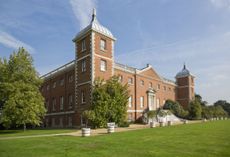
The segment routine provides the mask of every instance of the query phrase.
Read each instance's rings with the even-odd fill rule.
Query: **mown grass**
[[[6,137],[21,136],[39,135],[50,134],[52,134],[65,133],[77,131],[76,129],[31,129],[30,131],[30,129],[25,131],[21,130],[0,130],[0,138],[2,137]]]
[[[84,138],[80,137],[64,136],[49,137],[20,139],[0,140],[0,157],[12,157],[16,156],[31,157],[81,157],[89,156],[98,157],[106,156],[117,157],[135,157],[139,156],[148,157],[218,157],[230,157],[230,123],[229,119],[224,121],[219,121],[182,125],[168,127],[148,129],[116,133],[108,135],[104,135]]]

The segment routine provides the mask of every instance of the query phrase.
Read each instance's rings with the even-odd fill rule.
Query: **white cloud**
[[[230,0],[210,0],[210,1],[215,7],[220,8],[226,8],[230,9]]]
[[[5,32],[1,31],[0,32],[0,44],[1,44],[9,48],[18,49],[19,47],[23,47],[27,49],[29,51],[27,52],[33,53],[35,52],[34,48],[27,44],[17,39],[11,35]]]
[[[91,19],[92,12],[93,8],[96,8],[96,0],[70,0],[70,3],[75,16],[79,22],[80,23],[80,27],[81,29],[88,25]]]

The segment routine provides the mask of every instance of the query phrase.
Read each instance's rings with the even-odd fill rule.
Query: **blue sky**
[[[230,0],[140,0],[64,0],[8,0],[6,1],[0,0],[0,57],[7,57],[20,46],[24,46],[33,56],[35,66],[40,74],[44,74],[74,59],[74,45],[72,42],[73,37],[84,27],[88,24],[91,18],[92,7],[97,9],[97,17],[101,24],[109,28],[117,39],[115,46],[115,55],[116,61],[125,64],[139,68],[143,68],[149,62],[159,74],[169,79],[173,79],[177,72],[181,70],[184,62],[186,62],[187,67],[196,77],[196,93],[201,94],[204,100],[212,103],[219,99],[230,100],[230,39]]]

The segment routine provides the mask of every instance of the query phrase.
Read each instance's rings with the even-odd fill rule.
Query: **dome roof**
[[[186,66],[185,63],[183,69],[179,72],[177,73],[176,78],[189,76],[192,74],[190,72],[187,68],[186,70]]]
[[[78,38],[80,37],[84,34],[90,30],[92,30],[96,32],[100,33],[106,36],[115,40],[116,40],[111,32],[105,27],[101,25],[98,21],[96,17],[96,11],[97,10],[93,9],[92,19],[90,24],[78,33],[74,39],[72,40],[74,41]]]

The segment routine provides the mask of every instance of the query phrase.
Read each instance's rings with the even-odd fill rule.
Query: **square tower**
[[[92,19],[89,25],[79,32],[73,40],[75,44],[75,57],[76,55],[75,62],[75,101],[76,99],[75,107],[77,114],[75,115],[81,116],[82,112],[90,107],[92,103],[92,91],[93,83],[96,78],[100,78],[106,80],[110,78],[110,77],[114,75],[114,43],[115,39],[110,31],[99,23],[96,17],[96,11],[94,8],[92,16]],[[81,119],[81,117],[76,117],[76,119]],[[82,121],[77,122],[80,124]]]
[[[176,100],[186,109],[187,109],[190,102],[191,101],[195,98],[194,87],[194,79],[195,77],[190,73],[188,69],[186,69],[185,63],[184,66],[182,70],[178,73],[177,72],[176,79],[177,85]]]

